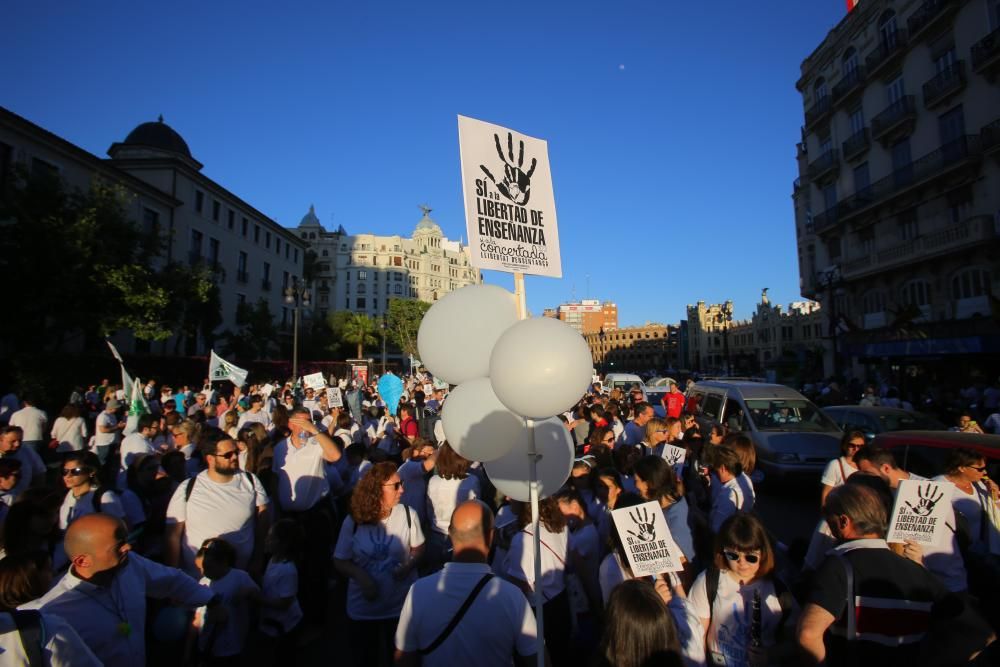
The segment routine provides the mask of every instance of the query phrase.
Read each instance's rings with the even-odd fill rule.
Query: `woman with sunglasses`
[[[403,604],[410,587],[417,578],[417,569],[424,547],[424,537],[417,514],[410,508],[400,503],[403,493],[403,486],[394,463],[382,462],[371,466],[358,481],[350,500],[350,515],[344,519],[334,552],[334,563],[339,573],[349,579],[346,611],[351,622],[350,635],[355,664],[387,666],[392,664],[394,636]]]
[[[100,464],[98,456],[90,451],[77,451],[66,455],[61,469],[63,482],[68,491],[65,496],[59,512],[59,529],[65,531],[74,520],[84,515],[94,513],[105,513],[122,519],[126,519],[126,512],[118,494],[110,489],[102,487],[98,479]]]
[[[775,575],[775,554],[763,524],[753,515],[737,513],[723,523],[716,537],[713,563],[696,578],[689,597],[702,623],[705,633],[708,664],[756,667],[782,663],[792,649],[794,602],[783,584]],[[783,641],[782,629],[788,629],[784,634],[789,641]]]
[[[937,481],[948,481],[956,486],[952,499],[954,510],[964,516],[970,531],[971,541],[970,548],[981,553],[1000,554],[1000,493],[996,484],[988,478],[985,458],[977,451],[966,449],[956,449],[951,452],[945,464],[945,474],[936,478]]]
[[[825,502],[827,497],[834,488],[843,484],[858,468],[854,458],[858,451],[866,445],[865,435],[860,431],[847,431],[840,442],[841,457],[830,461],[827,465],[821,478],[822,489],[821,494],[821,509]]]

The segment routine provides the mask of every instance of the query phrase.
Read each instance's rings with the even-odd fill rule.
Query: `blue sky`
[[[206,174],[287,226],[295,226],[312,203],[328,229],[341,223],[349,232],[410,233],[425,201],[449,238],[464,236],[456,115],[470,115],[548,140],[559,220],[564,278],[527,278],[529,306],[535,313],[576,296],[589,297],[617,301],[622,325],[684,319],[686,303],[734,299],[737,317],[749,316],[764,286],[777,303],[800,299],[791,198],[803,104],[794,86],[801,62],[845,14],[844,0],[782,0],[710,3],[663,0],[604,2],[585,0],[528,3],[396,2],[111,2],[82,3],[43,0],[5,3],[0,104],[100,156],[138,124],[160,115],[185,138]],[[510,275],[487,271],[486,281],[512,287]]]

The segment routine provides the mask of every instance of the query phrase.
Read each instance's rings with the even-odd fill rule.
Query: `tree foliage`
[[[422,301],[402,299],[390,299],[387,313],[389,340],[404,353],[402,354],[418,357],[417,336],[422,319],[432,305]]]
[[[245,361],[268,358],[278,345],[278,331],[267,301],[261,297],[255,304],[242,303],[237,307],[236,322],[238,327],[237,331],[227,330],[220,336],[225,354],[239,361]]]

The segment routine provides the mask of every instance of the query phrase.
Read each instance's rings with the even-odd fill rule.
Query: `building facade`
[[[544,309],[543,316],[561,320],[573,327],[583,335],[591,333],[598,333],[602,330],[610,333],[618,328],[618,315],[617,306],[614,302],[586,299],[579,302],[564,303],[556,308]]]
[[[798,87],[804,102],[804,125],[798,151],[799,177],[794,184],[793,195],[802,296],[823,300],[829,334],[824,372],[860,376],[879,366],[893,368],[911,364],[972,368],[1000,360],[1000,338],[993,295],[1000,287],[1000,257],[997,252],[1000,200],[1000,4],[994,0],[868,0],[857,5],[802,64]]]
[[[301,242],[307,243],[315,258],[315,269],[312,281],[315,293],[313,308],[318,318],[336,310],[364,313],[377,317],[385,313],[390,299],[415,299],[432,303],[448,293],[464,286],[482,283],[480,271],[471,266],[469,248],[462,243],[445,238],[441,229],[429,216],[431,209],[422,206],[423,214],[411,236],[380,236],[369,234],[348,234],[342,226],[332,232],[325,230],[311,206],[295,231]]]
[[[590,348],[594,365],[602,372],[629,372],[659,374],[665,373],[669,369],[678,369],[681,364],[678,326],[655,323],[647,323],[641,326],[618,328],[612,331],[585,333],[584,337]]]
[[[216,332],[236,328],[237,305],[265,300],[277,321],[284,310],[282,285],[301,276],[306,246],[296,235],[234,193],[201,173],[203,165],[195,159],[182,137],[161,120],[139,124],[123,141],[113,143],[107,152],[111,159],[102,159],[11,112],[0,107],[0,173],[7,174],[12,164],[24,164],[31,172],[57,175],[69,188],[87,190],[97,181],[122,187],[127,194],[125,214],[147,230],[158,230],[166,245],[159,262],[202,263],[212,267],[220,291],[222,323]],[[205,354],[209,344],[203,340],[171,340],[149,344],[123,332],[114,339],[121,352],[171,354],[178,348],[186,354]]]

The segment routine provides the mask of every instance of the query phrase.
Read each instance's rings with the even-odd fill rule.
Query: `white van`
[[[638,375],[625,373],[609,373],[604,377],[603,392],[609,392],[613,389],[620,388],[627,394],[633,387],[637,386],[643,392],[643,400],[646,401],[646,387],[642,380]]]

